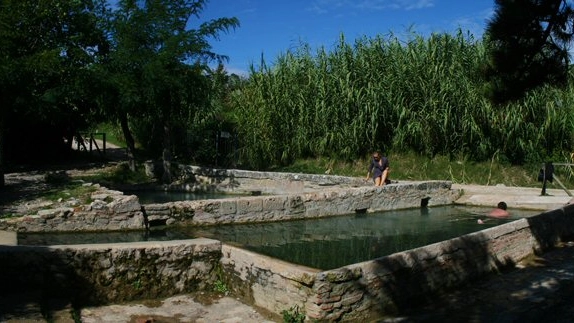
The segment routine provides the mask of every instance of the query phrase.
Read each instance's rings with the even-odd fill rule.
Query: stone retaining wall
[[[442,242],[364,262],[326,271],[291,264],[207,239],[178,241],[44,247],[0,246],[0,280],[3,293],[26,290],[40,290],[47,297],[67,297],[83,304],[97,304],[156,298],[211,288],[216,280],[224,279],[233,293],[245,301],[278,314],[295,306],[304,309],[309,320],[328,321],[358,321],[384,317],[446,289],[454,288],[515,263],[537,251],[543,251],[574,236],[574,204],[562,208]],[[345,185],[342,178],[335,178],[343,188],[333,189],[325,180],[332,177],[321,176],[313,181],[286,178],[284,184],[290,187],[297,187],[296,192],[268,188],[282,181],[262,176],[256,180],[265,195],[275,191],[278,195],[251,196],[242,198],[166,203],[141,206],[134,197],[111,191],[100,191],[94,195],[90,208],[71,207],[66,210],[54,210],[24,218],[20,223],[3,220],[0,227],[30,231],[39,226],[52,230],[66,229],[73,231],[95,227],[111,229],[141,228],[146,223],[205,225],[267,221],[276,221],[365,212],[450,204],[462,193],[451,189],[450,182],[439,181],[400,183],[382,187],[356,186],[351,181]],[[232,181],[240,177],[237,172],[227,186],[246,187],[250,185]]]
[[[519,220],[450,240],[368,261],[322,272],[309,268],[294,266],[233,247],[224,245],[222,262],[235,293],[246,301],[276,313],[295,307],[304,308],[308,319],[322,321],[366,321],[392,314],[417,302],[432,298],[434,293],[454,288],[493,272],[515,264],[536,251],[542,252],[562,241],[568,241],[574,237],[574,204],[560,209],[529,218]]]
[[[375,187],[358,178],[341,176],[211,169],[180,165],[179,180],[164,189],[184,191],[207,190],[225,191],[231,193],[256,193],[260,196],[233,197],[215,200],[182,201],[158,204],[141,205],[136,195],[125,195],[120,191],[112,190],[96,185],[97,191],[91,195],[92,202],[84,206],[74,199],[57,204],[51,204],[23,216],[4,219],[0,219],[0,230],[23,232],[47,232],[143,230],[151,226],[174,225],[210,225],[288,220],[389,210],[451,204],[463,193],[459,190],[451,190],[452,183],[448,181],[401,182],[381,187]]]
[[[263,196],[255,196],[225,199],[190,201],[183,201],[159,204],[144,204],[145,213],[149,222],[161,224],[200,225],[278,221],[320,217],[411,208],[418,208],[422,205],[434,206],[451,204],[460,196],[461,191],[451,190],[451,183],[444,181],[428,181],[394,184],[381,187],[349,187],[325,189],[306,193]]]
[[[83,205],[74,198],[57,204],[53,203],[46,204],[43,208],[32,208],[29,213],[23,216],[4,219],[0,219],[0,230],[20,232],[99,231],[140,230],[145,229],[145,220],[137,195],[125,195],[121,192],[94,185],[97,190],[91,194],[91,200],[90,204]]]
[[[60,232],[85,231],[98,232],[128,230],[143,230],[147,227],[167,225],[209,225],[279,221],[340,215],[400,209],[417,208],[424,204],[429,206],[446,205],[452,204],[460,195],[460,191],[450,189],[452,183],[444,181],[428,181],[394,184],[381,187],[353,187],[331,188],[306,193],[294,194],[251,196],[207,200],[181,201],[158,204],[149,204],[141,205],[136,195],[125,195],[121,192],[102,188],[91,195],[93,200],[90,204],[41,209],[35,213],[19,217],[0,219],[0,230],[20,232]]]
[[[0,295],[11,295],[28,292],[39,293],[46,299],[60,298],[73,301],[77,305],[113,303],[133,300],[152,299],[203,290],[210,290],[217,279],[217,270],[221,256],[221,242],[209,239],[194,239],[181,241],[127,243],[42,247],[20,246],[0,246]]]
[[[199,239],[176,241],[42,247],[0,246],[0,282],[3,287],[0,292],[6,295],[27,290],[40,292],[48,299],[62,297],[74,300],[77,305],[113,303],[129,300],[149,299],[210,289],[217,280],[224,280],[234,295],[246,302],[278,314],[296,307],[303,309],[310,321],[366,321],[383,318],[420,301],[432,298],[435,293],[461,286],[468,282],[513,265],[535,252],[542,252],[574,237],[574,204],[563,208],[431,245],[327,271],[295,265],[208,239]]]

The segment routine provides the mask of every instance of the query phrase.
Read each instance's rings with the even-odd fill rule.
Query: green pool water
[[[539,213],[535,211],[512,211],[512,217],[504,220],[485,218],[489,208],[444,206],[421,209],[414,209],[332,217],[316,219],[250,224],[223,225],[211,227],[158,228],[147,232],[141,231],[133,232],[35,234],[27,233],[17,235],[19,244],[42,245],[132,242],[139,241],[155,241],[185,239],[201,237],[212,238],[285,261],[324,270],[331,269],[376,258],[445,240]],[[484,224],[478,224],[478,219],[486,220]]]

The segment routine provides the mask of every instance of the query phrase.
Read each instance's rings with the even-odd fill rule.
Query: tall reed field
[[[435,34],[425,37],[414,34],[404,40],[392,34],[370,38],[360,38],[349,44],[342,34],[338,43],[328,50],[324,46],[315,50],[304,44],[279,56],[271,66],[263,60],[257,68],[252,65],[249,75],[240,89],[234,92],[231,102],[239,140],[239,163],[244,167],[259,169],[289,165],[300,159],[325,158],[332,160],[350,161],[364,158],[376,149],[388,154],[415,153],[431,159],[437,156],[487,164],[495,159],[508,165],[536,164],[573,150],[574,106],[574,87],[558,88],[546,87],[527,93],[523,100],[503,105],[493,105],[484,94],[487,86],[481,76],[481,71],[489,58],[483,41],[459,30],[456,34]]]

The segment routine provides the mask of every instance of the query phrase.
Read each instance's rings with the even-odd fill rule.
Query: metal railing
[[[86,151],[91,152],[95,149],[99,154],[100,156],[104,156],[106,153],[106,133],[86,133],[82,134],[78,134],[74,139],[77,145],[77,150],[82,150]],[[102,147],[101,151],[96,139],[97,136],[101,136],[102,143]]]
[[[556,181],[557,184],[566,192],[568,196],[572,197],[573,195],[565,186],[556,175],[554,171],[554,166],[566,166],[570,167],[574,166],[574,163],[557,163],[547,162],[542,165],[538,177],[538,181],[544,182],[543,183],[541,195],[548,195],[546,192],[547,186],[547,182],[551,182]]]

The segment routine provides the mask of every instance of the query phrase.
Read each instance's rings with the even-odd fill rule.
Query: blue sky
[[[392,32],[397,35],[406,35],[409,28],[422,35],[427,35],[433,32],[454,32],[458,27],[470,32],[477,37],[481,37],[488,19],[492,16],[494,8],[494,0],[209,0],[200,17],[200,22],[223,17],[235,17],[239,19],[241,26],[227,34],[221,34],[219,41],[215,40],[210,41],[214,52],[229,56],[230,60],[225,64],[229,73],[245,74],[250,63],[259,65],[262,54],[267,64],[272,64],[278,55],[298,46],[302,42],[311,45],[313,49],[323,46],[328,50],[334,47],[343,32],[348,43],[353,43],[356,38],[364,36],[386,35]]]

